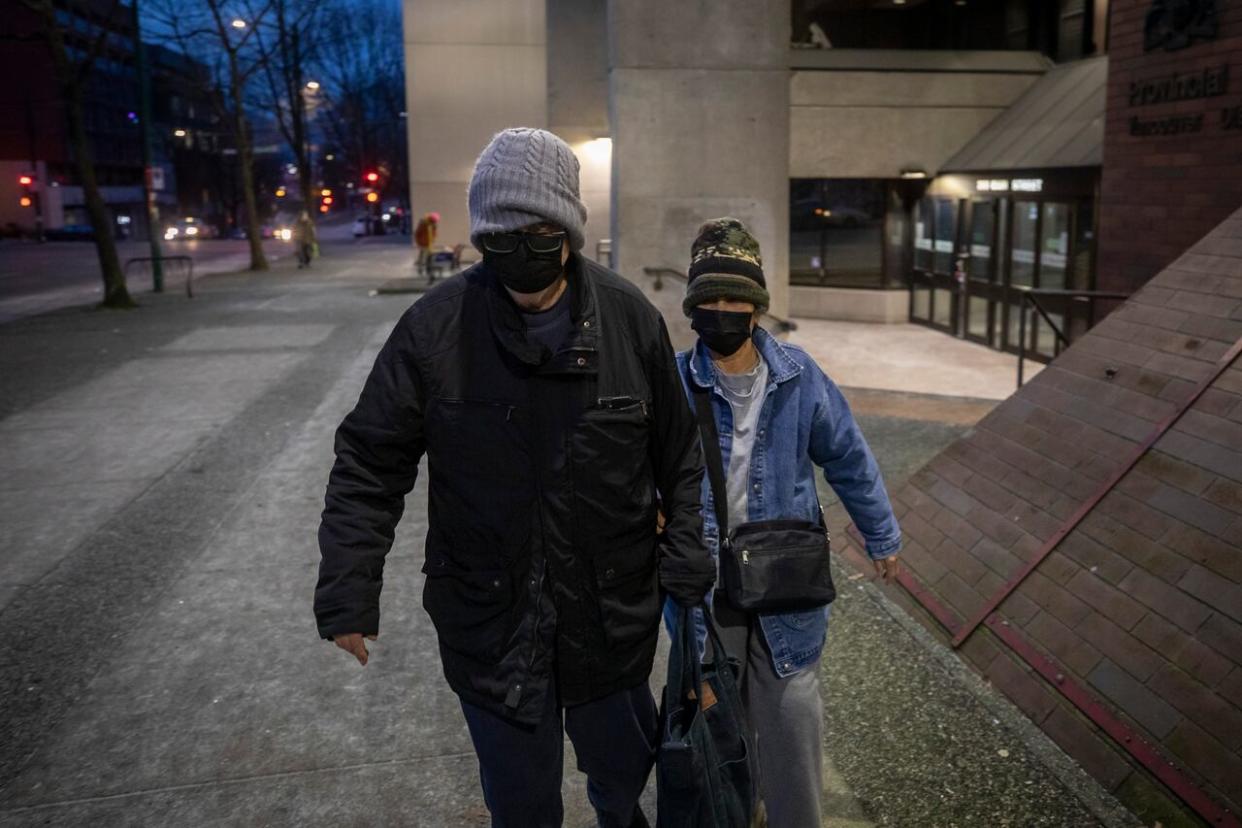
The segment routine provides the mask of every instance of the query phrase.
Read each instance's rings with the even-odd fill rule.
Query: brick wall
[[[1110,68],[1100,209],[1097,286],[1102,290],[1134,291],[1242,204],[1242,2],[1217,0],[1219,27],[1216,40],[1198,40],[1185,49],[1144,51],[1144,21],[1152,0],[1112,0],[1109,51]],[[1131,83],[1216,69],[1228,65],[1227,90],[1222,96],[1131,106]],[[1132,118],[1148,123],[1179,116],[1202,117],[1200,130],[1170,135],[1131,135]],[[1221,112],[1231,112],[1232,129],[1224,128]]]
[[[1232,349],[1242,340],[1242,208],[1153,279],[960,440],[919,470],[893,498],[905,536],[903,557],[912,576],[938,605],[930,611],[902,589],[890,594],[945,640],[1014,577],[1170,416],[1181,415],[998,608],[1000,618],[1112,715],[1153,746],[1220,805],[1242,814],[1242,361]],[[1147,823],[1194,824],[1177,797],[985,624],[968,637],[958,652]],[[1200,383],[1214,377],[1199,398],[1187,405]]]

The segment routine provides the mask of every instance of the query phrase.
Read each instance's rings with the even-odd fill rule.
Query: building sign
[[[1007,179],[976,179],[976,190],[980,192],[1022,192],[1035,193],[1042,192],[1043,179],[1037,178],[1016,178],[1011,180]]]
[[[1193,72],[1173,74],[1131,82],[1129,89],[1129,106],[1136,107],[1216,97],[1227,94],[1229,85],[1229,64],[1222,65]],[[1182,135],[1202,132],[1208,120],[1204,113],[1154,118],[1129,117],[1129,134],[1139,137]],[[1236,128],[1229,125],[1232,120],[1230,109],[1223,109],[1219,115],[1222,129]]]
[[[1217,36],[1218,26],[1215,0],[1153,0],[1145,19],[1144,32],[1144,50],[1149,52],[1162,47],[1170,52],[1188,47],[1196,40],[1212,40]]]
[[[1229,66],[1224,64],[1196,72],[1177,74],[1151,79],[1131,82],[1129,92],[1129,106],[1140,106],[1212,97],[1227,94]]]
[[[163,166],[152,166],[147,168],[148,185],[151,190],[156,191],[163,191],[165,188],[165,178]]]

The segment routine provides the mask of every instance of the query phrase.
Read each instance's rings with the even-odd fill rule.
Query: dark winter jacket
[[[675,597],[694,600],[712,586],[716,571],[702,540],[700,493],[702,466],[695,422],[685,400],[663,318],[625,279],[575,255],[568,266],[575,333],[555,353],[527,339],[519,311],[483,264],[430,291],[406,312],[382,349],[355,408],[340,426],[319,537],[322,559],[314,606],[321,635],[378,632],[382,568],[422,454],[428,455],[429,495],[423,604],[436,626],[446,679],[462,699],[519,722],[537,722],[554,683],[563,705],[585,702],[643,682],[650,672],[657,639],[662,587]],[[656,538],[657,492],[668,522],[663,537]]]

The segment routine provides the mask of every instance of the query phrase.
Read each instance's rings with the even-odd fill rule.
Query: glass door
[[[1019,346],[1020,326],[1020,313],[1029,312],[1029,305],[1023,300],[1023,291],[1035,287],[1039,253],[1038,243],[1041,217],[1039,201],[1030,200],[1016,200],[1011,203],[1009,213],[1009,245],[1002,311],[1004,316],[1002,345],[1005,350],[1017,352]],[[1027,347],[1030,351],[1033,346],[1033,331],[1028,323],[1027,330]]]
[[[965,302],[962,311],[965,315],[963,330],[967,339],[992,346],[998,321],[997,302],[999,294],[995,287],[997,238],[999,223],[997,219],[1001,204],[1000,200],[977,200],[971,203],[966,266]]]
[[[1068,269],[1070,258],[1071,206],[1065,203],[1045,202],[1042,206],[1042,212],[1039,233],[1039,266],[1036,283],[1040,289],[1066,290]],[[1059,353],[1062,347],[1055,332],[1043,316],[1036,313],[1033,318],[1034,349],[1038,355],[1051,359]],[[1039,296],[1038,301],[1050,320],[1064,336],[1068,306],[1066,296]]]
[[[931,322],[932,326],[956,335],[959,329],[959,298],[960,286],[955,278],[958,230],[959,202],[954,199],[933,199],[934,211],[934,239],[932,257],[932,269]]]
[[[915,219],[913,231],[913,258],[911,274],[910,321],[925,324],[931,324],[932,270],[933,243],[932,216],[931,200],[925,198],[916,203],[915,210]]]

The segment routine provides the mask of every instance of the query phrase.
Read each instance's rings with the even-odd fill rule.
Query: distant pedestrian
[[[319,536],[322,559],[314,603],[319,633],[367,664],[366,640],[379,633],[381,572],[422,456],[428,456],[429,494],[423,605],[435,626],[446,680],[459,697],[480,766],[483,793],[495,826],[560,826],[564,737],[572,740],[600,826],[647,826],[637,802],[651,770],[658,738],[657,708],[647,684],[657,644],[662,593],[688,607],[699,603],[716,578],[702,535],[700,446],[662,316],[630,282],[582,256],[586,210],[579,196],[579,164],[568,145],[547,131],[522,128],[499,132],[479,156],[469,188],[471,238],[483,261],[427,292],[405,313],[379,355],[356,406],[340,426]],[[662,535],[656,535],[657,497],[667,521]]]
[[[683,308],[699,338],[693,349],[678,354],[678,369],[688,397],[695,406],[708,405],[715,439],[704,439],[705,453],[715,452],[721,479],[713,492],[712,471],[703,482],[705,534],[715,556],[732,555],[759,562],[752,543],[763,534],[752,530],[746,543],[724,546],[720,515],[736,535],[744,524],[756,530],[762,521],[781,521],[775,533],[791,544],[790,521],[801,521],[826,555],[826,532],[816,491],[815,468],[820,467],[866,541],[866,550],[887,582],[897,574],[901,535],[879,469],[842,393],[803,349],[776,340],[757,323],[770,303],[758,243],[738,219],[724,218],[704,223],[693,245]],[[727,589],[717,588],[709,598],[728,655],[740,660],[743,697],[759,758],[761,791],[770,828],[801,828],[821,825],[823,708],[819,692],[819,662],[827,629],[828,605],[754,612],[731,605]],[[773,594],[798,593],[805,583],[769,583]],[[674,636],[679,612],[670,605],[664,614]],[[696,612],[700,647],[706,635],[702,615]],[[727,586],[727,563],[719,563]]]
[[[418,249],[416,268],[419,273],[426,273],[430,271],[432,263],[433,250],[436,240],[440,217],[439,213],[433,212],[427,214],[420,219],[415,231],[415,242]]]
[[[317,246],[317,234],[315,226],[307,210],[303,209],[300,214],[294,228],[294,239],[297,253],[298,269],[309,268]]]

